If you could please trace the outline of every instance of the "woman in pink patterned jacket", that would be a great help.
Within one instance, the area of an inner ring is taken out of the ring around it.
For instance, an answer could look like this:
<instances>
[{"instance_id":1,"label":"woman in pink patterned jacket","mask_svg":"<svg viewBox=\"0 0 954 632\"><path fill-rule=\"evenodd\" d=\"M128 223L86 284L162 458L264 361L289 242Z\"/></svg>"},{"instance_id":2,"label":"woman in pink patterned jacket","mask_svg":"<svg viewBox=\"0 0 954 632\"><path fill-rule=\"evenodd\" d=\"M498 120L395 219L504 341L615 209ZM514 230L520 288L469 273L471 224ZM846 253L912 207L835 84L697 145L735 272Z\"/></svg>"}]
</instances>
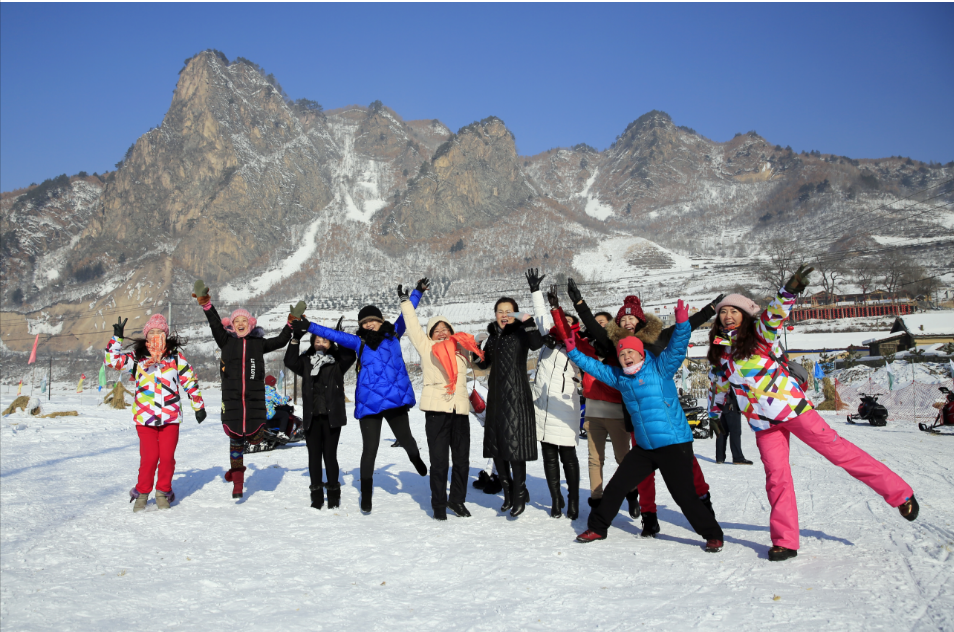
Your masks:
<instances>
[{"instance_id":1,"label":"woman in pink patterned jacket","mask_svg":"<svg viewBox=\"0 0 954 632\"><path fill-rule=\"evenodd\" d=\"M162 314L154 314L143 328L145 339L134 339L132 353L122 352L123 331L126 321L121 318L113 325L114 334L105 352L105 364L117 370L131 370L136 384L133 406L133 416L140 441L140 465L137 485L130 490L130 502L135 501L133 512L144 510L158 470L158 478L155 482L157 508L167 510L175 497L171 487L175 464L174 456L182 417L179 390L180 384L190 399L198 424L206 418L206 412L193 369L179 350L181 343L176 336L169 336L169 328Z\"/></svg>"},{"instance_id":2,"label":"woman in pink patterned jacket","mask_svg":"<svg viewBox=\"0 0 954 632\"><path fill-rule=\"evenodd\" d=\"M711 330L708 356L711 382L709 406L710 416L719 416L728 401L735 403L754 431L766 475L766 489L771 506L770 533L773 545L768 554L770 562L796 557L799 546L799 527L794 487L789 460L789 436L793 434L830 461L876 491L905 518L912 521L917 517L919 508L911 487L884 464L837 434L814 409L813 405L774 350L780 328L795 302L795 296L804 290L813 269L802 266L780 291L772 303L762 312L752 300L738 294L727 295L716 307L717 321Z\"/></svg>"}]
</instances>

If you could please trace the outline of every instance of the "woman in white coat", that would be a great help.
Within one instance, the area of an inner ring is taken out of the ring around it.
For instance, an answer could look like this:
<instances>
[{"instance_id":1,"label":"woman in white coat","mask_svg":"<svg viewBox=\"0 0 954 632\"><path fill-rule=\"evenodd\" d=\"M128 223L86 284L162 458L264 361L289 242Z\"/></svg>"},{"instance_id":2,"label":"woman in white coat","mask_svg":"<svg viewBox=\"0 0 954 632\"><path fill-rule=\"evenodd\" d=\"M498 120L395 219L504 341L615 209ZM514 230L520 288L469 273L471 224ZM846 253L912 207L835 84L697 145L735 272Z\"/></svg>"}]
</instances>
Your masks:
<instances>
[{"instance_id":1,"label":"woman in white coat","mask_svg":"<svg viewBox=\"0 0 954 632\"><path fill-rule=\"evenodd\" d=\"M579 517L579 487L580 475L579 462L576 451L581 407L576 366L568 359L566 347L553 332L554 322L544 303L543 295L539 288L544 275L539 277L536 270L528 270L527 277L531 291L535 321L546 344L540 351L534 380L531 384L536 418L537 438L540 442L545 475L552 500L551 517L561 518L564 502L560 487L560 462L562 462L568 490L566 506L568 516L572 521ZM554 309L559 306L554 285L547 296Z\"/></svg>"}]
</instances>

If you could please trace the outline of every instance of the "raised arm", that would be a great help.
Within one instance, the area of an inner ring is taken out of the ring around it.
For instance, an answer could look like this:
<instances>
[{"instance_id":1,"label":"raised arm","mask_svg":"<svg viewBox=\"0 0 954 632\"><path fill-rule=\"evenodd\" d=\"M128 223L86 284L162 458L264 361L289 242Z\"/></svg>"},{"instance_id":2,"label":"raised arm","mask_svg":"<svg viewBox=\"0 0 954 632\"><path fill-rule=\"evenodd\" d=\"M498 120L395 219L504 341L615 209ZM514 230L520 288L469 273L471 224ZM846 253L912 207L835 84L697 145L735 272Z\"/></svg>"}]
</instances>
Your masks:
<instances>
[{"instance_id":1,"label":"raised arm","mask_svg":"<svg viewBox=\"0 0 954 632\"><path fill-rule=\"evenodd\" d=\"M671 378L682 364L686 357L691 330L688 320L679 322L680 307L677 307L677 324L675 325L673 334L665 349L661 352L657 362L661 374ZM687 317L688 308L684 308ZM682 300L678 302L682 306Z\"/></svg>"},{"instance_id":2,"label":"raised arm","mask_svg":"<svg viewBox=\"0 0 954 632\"><path fill-rule=\"evenodd\" d=\"M610 367L595 359L587 356L578 349L574 348L568 352L568 356L573 363L582 371L589 374L599 381L613 388L619 388L619 379L622 374L622 370L617 367Z\"/></svg>"},{"instance_id":3,"label":"raised arm","mask_svg":"<svg viewBox=\"0 0 954 632\"><path fill-rule=\"evenodd\" d=\"M310 323L306 326L308 332L327 339L337 344L352 350L357 351L361 345L361 339L356 335L333 329L314 323Z\"/></svg>"},{"instance_id":4,"label":"raised arm","mask_svg":"<svg viewBox=\"0 0 954 632\"><path fill-rule=\"evenodd\" d=\"M757 323L757 332L765 341L773 345L777 342L778 336L782 323L789 314L797 299L797 295L804 291L809 282L809 277L814 268L801 265L793 275L779 291L775 298L761 314Z\"/></svg>"},{"instance_id":5,"label":"raised arm","mask_svg":"<svg viewBox=\"0 0 954 632\"><path fill-rule=\"evenodd\" d=\"M278 335L271 338L265 339L263 347L265 353L266 353L280 349L287 345L292 336L292 330L290 325L287 322L286 324Z\"/></svg>"},{"instance_id":6,"label":"raised arm","mask_svg":"<svg viewBox=\"0 0 954 632\"><path fill-rule=\"evenodd\" d=\"M122 342L124 335L124 327L129 318L124 319L120 316L117 321L113 326L114 330L114 334L107 346L104 357L104 363L112 368L116 370L122 370L135 361L133 354L122 352Z\"/></svg>"},{"instance_id":7,"label":"raised arm","mask_svg":"<svg viewBox=\"0 0 954 632\"><path fill-rule=\"evenodd\" d=\"M284 365L297 375L301 377L305 375L307 359L301 352L300 343L294 342L287 347L284 357Z\"/></svg>"},{"instance_id":8,"label":"raised arm","mask_svg":"<svg viewBox=\"0 0 954 632\"><path fill-rule=\"evenodd\" d=\"M553 326L553 320L546 308L542 291L538 290L531 293L534 321L541 336L547 335Z\"/></svg>"},{"instance_id":9,"label":"raised arm","mask_svg":"<svg viewBox=\"0 0 954 632\"><path fill-rule=\"evenodd\" d=\"M419 320L416 314L415 305L409 298L405 300L402 286L399 286L398 293L401 298L402 325L406 322L407 330L407 334L419 354L423 357L430 353L431 347L430 341L422 330Z\"/></svg>"},{"instance_id":10,"label":"raised arm","mask_svg":"<svg viewBox=\"0 0 954 632\"><path fill-rule=\"evenodd\" d=\"M689 317L690 330L694 331L703 324L710 320L715 314L715 306L726 296L723 294ZM665 347L668 343L672 335L675 326L673 325L662 330L655 342L660 346Z\"/></svg>"},{"instance_id":11,"label":"raised arm","mask_svg":"<svg viewBox=\"0 0 954 632\"><path fill-rule=\"evenodd\" d=\"M202 306L207 319L214 339L217 345L222 349L228 341L230 336L222 324L221 319L211 302L209 302Z\"/></svg>"},{"instance_id":12,"label":"raised arm","mask_svg":"<svg viewBox=\"0 0 954 632\"><path fill-rule=\"evenodd\" d=\"M419 304L424 292L429 288L429 279L425 277L419 280L415 289L410 296L410 301L415 309ZM398 339L403 335L406 329L405 320L402 313L394 323L395 335Z\"/></svg>"},{"instance_id":13,"label":"raised arm","mask_svg":"<svg viewBox=\"0 0 954 632\"><path fill-rule=\"evenodd\" d=\"M586 330L587 335L593 348L600 357L610 357L615 355L615 347L611 341L605 329L597 322L590 309L584 300L574 280L568 278L567 292Z\"/></svg>"}]
</instances>

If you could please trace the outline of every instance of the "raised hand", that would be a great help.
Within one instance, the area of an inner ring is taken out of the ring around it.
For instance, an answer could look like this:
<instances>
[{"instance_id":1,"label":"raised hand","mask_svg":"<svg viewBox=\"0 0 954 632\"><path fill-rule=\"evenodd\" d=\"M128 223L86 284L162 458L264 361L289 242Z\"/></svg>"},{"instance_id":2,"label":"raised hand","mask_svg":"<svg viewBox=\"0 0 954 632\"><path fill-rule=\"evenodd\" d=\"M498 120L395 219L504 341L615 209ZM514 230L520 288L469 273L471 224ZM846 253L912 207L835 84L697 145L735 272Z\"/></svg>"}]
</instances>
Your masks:
<instances>
[{"instance_id":1,"label":"raised hand","mask_svg":"<svg viewBox=\"0 0 954 632\"><path fill-rule=\"evenodd\" d=\"M410 291L403 288L403 284L399 284L397 288L397 293L398 297L401 302L408 301L410 300Z\"/></svg>"},{"instance_id":2,"label":"raised hand","mask_svg":"<svg viewBox=\"0 0 954 632\"><path fill-rule=\"evenodd\" d=\"M785 285L784 290L792 294L800 294L809 285L809 277L815 268L811 267L807 267L802 263Z\"/></svg>"},{"instance_id":3,"label":"raised hand","mask_svg":"<svg viewBox=\"0 0 954 632\"><path fill-rule=\"evenodd\" d=\"M567 293L573 304L578 304L583 301L583 297L578 288L576 282L571 278L567 278Z\"/></svg>"},{"instance_id":4,"label":"raised hand","mask_svg":"<svg viewBox=\"0 0 954 632\"><path fill-rule=\"evenodd\" d=\"M554 284L547 293L547 299L552 310L559 308L559 300L557 292L557 286Z\"/></svg>"},{"instance_id":5,"label":"raised hand","mask_svg":"<svg viewBox=\"0 0 954 632\"><path fill-rule=\"evenodd\" d=\"M726 295L727 294L723 293L719 295L709 304L713 307L716 307L725 297Z\"/></svg>"},{"instance_id":6,"label":"raised hand","mask_svg":"<svg viewBox=\"0 0 954 632\"><path fill-rule=\"evenodd\" d=\"M296 303L295 307L290 306L290 315L295 319L301 318L306 309L306 303L301 300Z\"/></svg>"},{"instance_id":7,"label":"raised hand","mask_svg":"<svg viewBox=\"0 0 954 632\"><path fill-rule=\"evenodd\" d=\"M297 340L301 340L308 331L311 323L304 315L291 322L291 325L293 333L293 337Z\"/></svg>"},{"instance_id":8,"label":"raised hand","mask_svg":"<svg viewBox=\"0 0 954 632\"><path fill-rule=\"evenodd\" d=\"M430 279L425 277L417 281L416 289L420 292L423 293L429 289Z\"/></svg>"},{"instance_id":9,"label":"raised hand","mask_svg":"<svg viewBox=\"0 0 954 632\"><path fill-rule=\"evenodd\" d=\"M128 318L124 319L120 316L117 321L113 326L114 332L114 336L118 338L124 338L124 325L128 322Z\"/></svg>"},{"instance_id":10,"label":"raised hand","mask_svg":"<svg viewBox=\"0 0 954 632\"><path fill-rule=\"evenodd\" d=\"M680 298L677 302L677 305L675 309L675 319L677 323L682 323L688 321L689 313L689 309L688 305L684 303Z\"/></svg>"},{"instance_id":11,"label":"raised hand","mask_svg":"<svg viewBox=\"0 0 954 632\"><path fill-rule=\"evenodd\" d=\"M335 326L335 330L338 331L343 331L343 322L344 316L342 315L337 322Z\"/></svg>"},{"instance_id":12,"label":"raised hand","mask_svg":"<svg viewBox=\"0 0 954 632\"><path fill-rule=\"evenodd\" d=\"M198 304L204 306L210 302L209 289L202 279L197 279L194 284L192 295L197 300Z\"/></svg>"},{"instance_id":13,"label":"raised hand","mask_svg":"<svg viewBox=\"0 0 954 632\"><path fill-rule=\"evenodd\" d=\"M539 275L539 269L529 269L525 275L528 282L531 293L539 291L541 282L547 275Z\"/></svg>"}]
</instances>

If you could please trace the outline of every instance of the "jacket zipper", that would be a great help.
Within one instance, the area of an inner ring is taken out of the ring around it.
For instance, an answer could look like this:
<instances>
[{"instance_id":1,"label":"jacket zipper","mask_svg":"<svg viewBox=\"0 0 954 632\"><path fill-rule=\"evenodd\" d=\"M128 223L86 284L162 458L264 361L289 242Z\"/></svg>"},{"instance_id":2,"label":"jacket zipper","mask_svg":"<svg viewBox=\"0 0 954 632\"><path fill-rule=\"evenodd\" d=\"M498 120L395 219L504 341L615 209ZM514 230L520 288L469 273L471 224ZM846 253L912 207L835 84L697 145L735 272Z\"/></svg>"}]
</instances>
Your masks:
<instances>
[{"instance_id":1,"label":"jacket zipper","mask_svg":"<svg viewBox=\"0 0 954 632\"><path fill-rule=\"evenodd\" d=\"M246 434L246 402L245 398L246 384L246 342L243 338L242 369L242 398L243 434Z\"/></svg>"}]
</instances>

